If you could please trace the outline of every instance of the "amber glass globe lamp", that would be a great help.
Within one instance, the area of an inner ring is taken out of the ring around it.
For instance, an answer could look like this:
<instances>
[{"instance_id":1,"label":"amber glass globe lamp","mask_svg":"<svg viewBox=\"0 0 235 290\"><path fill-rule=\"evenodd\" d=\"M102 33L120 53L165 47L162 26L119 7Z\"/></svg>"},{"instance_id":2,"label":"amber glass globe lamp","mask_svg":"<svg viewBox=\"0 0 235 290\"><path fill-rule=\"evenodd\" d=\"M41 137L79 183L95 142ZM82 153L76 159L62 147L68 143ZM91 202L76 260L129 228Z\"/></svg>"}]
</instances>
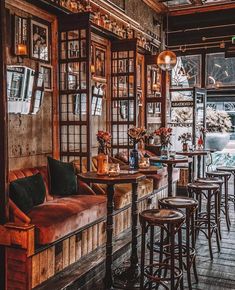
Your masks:
<instances>
[{"instance_id":1,"label":"amber glass globe lamp","mask_svg":"<svg viewBox=\"0 0 235 290\"><path fill-rule=\"evenodd\" d=\"M158 56L157 60L157 64L161 69L165 71L169 71L173 69L176 64L177 60L175 53L169 50L163 50Z\"/></svg>"}]
</instances>

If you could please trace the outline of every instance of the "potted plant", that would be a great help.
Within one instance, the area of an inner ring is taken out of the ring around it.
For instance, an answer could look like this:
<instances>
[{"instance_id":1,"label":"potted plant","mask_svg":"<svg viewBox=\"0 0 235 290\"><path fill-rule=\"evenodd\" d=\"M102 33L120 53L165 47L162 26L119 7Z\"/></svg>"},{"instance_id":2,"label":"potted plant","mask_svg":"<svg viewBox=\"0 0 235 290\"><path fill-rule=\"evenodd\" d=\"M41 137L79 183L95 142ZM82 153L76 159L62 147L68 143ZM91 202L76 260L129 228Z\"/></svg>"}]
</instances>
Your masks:
<instances>
[{"instance_id":1,"label":"potted plant","mask_svg":"<svg viewBox=\"0 0 235 290\"><path fill-rule=\"evenodd\" d=\"M161 149L161 158L166 158L166 160L169 156L169 145L171 145L171 142L172 128L164 127L162 127L154 131L155 135L160 137Z\"/></svg>"},{"instance_id":2,"label":"potted plant","mask_svg":"<svg viewBox=\"0 0 235 290\"><path fill-rule=\"evenodd\" d=\"M217 111L210 107L208 107L206 113L206 127L207 131L206 135L205 144L206 149L218 151L222 151L230 140L230 134L228 133L232 126L231 120L227 112L225 111Z\"/></svg>"},{"instance_id":3,"label":"potted plant","mask_svg":"<svg viewBox=\"0 0 235 290\"><path fill-rule=\"evenodd\" d=\"M98 131L97 135L97 140L99 144L98 148L97 167L97 174L100 175L104 175L108 174L108 152L111 145L111 135L109 132L103 131Z\"/></svg>"},{"instance_id":4,"label":"potted plant","mask_svg":"<svg viewBox=\"0 0 235 290\"><path fill-rule=\"evenodd\" d=\"M181 141L183 149L182 147L183 152L184 151L188 151L188 142L192 140L192 134L188 132L186 133L181 134L178 138L179 141Z\"/></svg>"},{"instance_id":5,"label":"potted plant","mask_svg":"<svg viewBox=\"0 0 235 290\"><path fill-rule=\"evenodd\" d=\"M128 135L130 138L134 148L132 150L130 153L130 167L133 168L137 169L139 166L139 155L137 147L138 143L143 140L146 135L146 130L145 128L141 128L133 127L128 130Z\"/></svg>"}]
</instances>

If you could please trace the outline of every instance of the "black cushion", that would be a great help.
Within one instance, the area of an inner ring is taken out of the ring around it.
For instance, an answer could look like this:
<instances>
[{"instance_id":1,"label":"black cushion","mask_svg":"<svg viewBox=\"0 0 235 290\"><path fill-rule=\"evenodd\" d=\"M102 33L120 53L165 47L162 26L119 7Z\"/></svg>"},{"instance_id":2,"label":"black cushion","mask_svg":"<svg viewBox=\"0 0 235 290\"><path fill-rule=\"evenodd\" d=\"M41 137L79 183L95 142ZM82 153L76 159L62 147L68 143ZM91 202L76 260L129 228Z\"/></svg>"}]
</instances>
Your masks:
<instances>
[{"instance_id":1,"label":"black cushion","mask_svg":"<svg viewBox=\"0 0 235 290\"><path fill-rule=\"evenodd\" d=\"M46 192L46 190L44 182L42 177L40 173L38 173L38 174L23 178L18 179L10 183L9 191L10 193L10 197L19 208L26 214L35 206L43 203L45 198Z\"/></svg>"},{"instance_id":2,"label":"black cushion","mask_svg":"<svg viewBox=\"0 0 235 290\"><path fill-rule=\"evenodd\" d=\"M56 160L50 157L48 157L48 164L50 180L50 191L52 195L67 196L72 195L77 193L77 178L75 172L74 167L71 163L67 163Z\"/></svg>"}]
</instances>

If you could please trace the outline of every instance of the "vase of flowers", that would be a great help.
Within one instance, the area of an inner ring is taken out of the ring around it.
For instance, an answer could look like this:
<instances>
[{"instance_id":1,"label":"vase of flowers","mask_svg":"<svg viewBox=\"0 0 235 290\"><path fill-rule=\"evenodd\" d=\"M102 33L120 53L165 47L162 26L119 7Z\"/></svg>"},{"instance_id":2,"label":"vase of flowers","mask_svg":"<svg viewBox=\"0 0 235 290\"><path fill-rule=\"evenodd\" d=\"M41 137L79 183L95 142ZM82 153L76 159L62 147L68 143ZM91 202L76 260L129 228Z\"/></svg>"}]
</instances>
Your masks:
<instances>
[{"instance_id":1,"label":"vase of flowers","mask_svg":"<svg viewBox=\"0 0 235 290\"><path fill-rule=\"evenodd\" d=\"M188 132L186 133L181 134L178 138L179 142L180 140L182 144L182 150L184 151L188 151L189 147L188 143L192 140L192 134Z\"/></svg>"},{"instance_id":2,"label":"vase of flowers","mask_svg":"<svg viewBox=\"0 0 235 290\"><path fill-rule=\"evenodd\" d=\"M162 159L166 159L169 158L169 147L171 144L171 142L172 128L164 127L158 128L160 129L155 130L155 135L160 137L161 149L161 157Z\"/></svg>"},{"instance_id":3,"label":"vase of flowers","mask_svg":"<svg viewBox=\"0 0 235 290\"><path fill-rule=\"evenodd\" d=\"M208 107L206 111L206 127L207 131L205 141L205 145L206 149L218 151L222 151L227 144L229 142L230 138L229 130L231 129L232 125L230 117L226 111L217 111L210 107Z\"/></svg>"},{"instance_id":4,"label":"vase of flowers","mask_svg":"<svg viewBox=\"0 0 235 290\"><path fill-rule=\"evenodd\" d=\"M130 138L133 145L133 148L130 153L130 168L137 169L139 168L139 156L138 147L138 143L143 140L146 134L146 130L145 128L141 128L133 127L128 130L128 135Z\"/></svg>"},{"instance_id":5,"label":"vase of flowers","mask_svg":"<svg viewBox=\"0 0 235 290\"><path fill-rule=\"evenodd\" d=\"M104 175L108 174L108 169L109 171L108 164L108 152L110 148L111 144L111 135L109 132L103 131L98 131L97 135L97 140L99 144L98 148L97 165L97 174L100 175Z\"/></svg>"}]
</instances>

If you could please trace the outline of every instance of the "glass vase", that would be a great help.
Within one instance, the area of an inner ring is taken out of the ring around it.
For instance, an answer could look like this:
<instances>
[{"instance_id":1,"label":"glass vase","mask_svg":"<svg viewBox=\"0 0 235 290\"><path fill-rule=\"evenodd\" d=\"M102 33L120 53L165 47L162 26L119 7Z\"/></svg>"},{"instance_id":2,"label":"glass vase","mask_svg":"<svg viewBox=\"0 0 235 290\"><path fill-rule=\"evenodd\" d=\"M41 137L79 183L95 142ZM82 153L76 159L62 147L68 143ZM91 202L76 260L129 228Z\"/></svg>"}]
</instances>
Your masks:
<instances>
[{"instance_id":1,"label":"glass vase","mask_svg":"<svg viewBox=\"0 0 235 290\"><path fill-rule=\"evenodd\" d=\"M135 148L131 150L130 155L130 162L129 167L132 169L138 169L139 167L139 153L137 148L137 144L135 144L134 147Z\"/></svg>"},{"instance_id":2,"label":"glass vase","mask_svg":"<svg viewBox=\"0 0 235 290\"><path fill-rule=\"evenodd\" d=\"M97 157L97 174L100 175L107 175L108 173L109 168L108 167L108 155L103 153L99 153Z\"/></svg>"},{"instance_id":3,"label":"glass vase","mask_svg":"<svg viewBox=\"0 0 235 290\"><path fill-rule=\"evenodd\" d=\"M168 146L164 145L165 146L161 146L161 159L168 159L169 157L169 150Z\"/></svg>"}]
</instances>

